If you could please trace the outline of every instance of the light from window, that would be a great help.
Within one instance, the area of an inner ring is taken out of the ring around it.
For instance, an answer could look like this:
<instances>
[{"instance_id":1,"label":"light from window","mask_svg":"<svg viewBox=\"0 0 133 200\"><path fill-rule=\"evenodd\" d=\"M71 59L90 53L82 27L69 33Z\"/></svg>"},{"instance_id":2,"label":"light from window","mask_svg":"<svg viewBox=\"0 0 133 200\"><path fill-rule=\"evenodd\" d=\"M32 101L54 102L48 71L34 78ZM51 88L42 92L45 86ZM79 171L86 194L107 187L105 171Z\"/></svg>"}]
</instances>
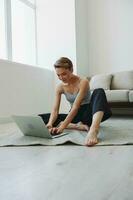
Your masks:
<instances>
[{"instance_id":1,"label":"light from window","mask_svg":"<svg viewBox=\"0 0 133 200\"><path fill-rule=\"evenodd\" d=\"M17 0L13 0L11 1L11 5L12 23L12 53L13 61L20 62L27 64L35 65L36 63L36 52L35 29L35 10L22 2Z\"/></svg>"},{"instance_id":2,"label":"light from window","mask_svg":"<svg viewBox=\"0 0 133 200\"><path fill-rule=\"evenodd\" d=\"M4 0L0 0L0 58L6 59L7 58L6 51L6 40L5 35L6 37L5 28L5 19L4 4Z\"/></svg>"}]
</instances>

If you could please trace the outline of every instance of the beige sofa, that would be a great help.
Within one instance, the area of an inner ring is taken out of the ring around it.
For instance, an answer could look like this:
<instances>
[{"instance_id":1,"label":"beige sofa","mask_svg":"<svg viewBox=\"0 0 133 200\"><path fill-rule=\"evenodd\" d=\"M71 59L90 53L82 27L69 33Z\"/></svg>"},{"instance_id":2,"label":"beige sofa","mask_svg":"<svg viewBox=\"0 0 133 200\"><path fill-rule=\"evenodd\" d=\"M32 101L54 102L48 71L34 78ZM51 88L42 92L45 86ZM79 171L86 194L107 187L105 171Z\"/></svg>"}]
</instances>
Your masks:
<instances>
[{"instance_id":1,"label":"beige sofa","mask_svg":"<svg viewBox=\"0 0 133 200\"><path fill-rule=\"evenodd\" d=\"M102 88L104 89L109 103L112 108L133 108L133 70L129 70L131 71L123 71L110 74L99 74L91 77L90 80L90 89L93 90L96 88Z\"/></svg>"}]
</instances>

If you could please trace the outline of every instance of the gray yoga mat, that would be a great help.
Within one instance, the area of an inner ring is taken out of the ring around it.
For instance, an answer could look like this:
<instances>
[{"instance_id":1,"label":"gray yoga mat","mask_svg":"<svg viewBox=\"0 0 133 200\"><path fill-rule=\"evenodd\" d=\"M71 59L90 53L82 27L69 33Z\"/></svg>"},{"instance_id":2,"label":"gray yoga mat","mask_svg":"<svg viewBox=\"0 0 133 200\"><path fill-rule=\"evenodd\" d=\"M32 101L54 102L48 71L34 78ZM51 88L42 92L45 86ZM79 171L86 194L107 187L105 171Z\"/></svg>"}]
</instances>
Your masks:
<instances>
[{"instance_id":1,"label":"gray yoga mat","mask_svg":"<svg viewBox=\"0 0 133 200\"><path fill-rule=\"evenodd\" d=\"M0 146L18 146L39 145L56 145L63 144L67 142L70 142L74 144L80 145L84 145L84 141L87 134L88 133L84 131L70 130L69 129L69 134L66 135L58 138L52 139L46 139L37 137L25 136L24 136L15 123L7 123L5 124L0 124ZM116 145L133 144L133 119L131 118L124 117L122 118L112 118L102 123L101 123L99 135L98 136L99 142L96 146L105 145Z\"/></svg>"}]
</instances>

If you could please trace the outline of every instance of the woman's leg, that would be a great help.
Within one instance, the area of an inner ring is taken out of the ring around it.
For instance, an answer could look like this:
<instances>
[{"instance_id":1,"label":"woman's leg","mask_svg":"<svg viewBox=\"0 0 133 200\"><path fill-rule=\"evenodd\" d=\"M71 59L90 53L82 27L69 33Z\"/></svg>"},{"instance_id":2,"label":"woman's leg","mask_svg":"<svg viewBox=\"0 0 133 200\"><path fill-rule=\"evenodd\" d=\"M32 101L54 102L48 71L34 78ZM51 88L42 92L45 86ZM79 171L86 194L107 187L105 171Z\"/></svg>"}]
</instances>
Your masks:
<instances>
[{"instance_id":1,"label":"woman's leg","mask_svg":"<svg viewBox=\"0 0 133 200\"><path fill-rule=\"evenodd\" d=\"M88 125L81 123L83 122L79 122L77 123L70 123L67 127L67 129L73 129L77 130L88 131L89 129Z\"/></svg>"},{"instance_id":2,"label":"woman's leg","mask_svg":"<svg viewBox=\"0 0 133 200\"><path fill-rule=\"evenodd\" d=\"M106 120L112 115L111 111L107 102L107 99L104 90L101 88L94 90L92 95L90 105L91 105L92 113L92 122L89 131L85 140L85 145L89 146L96 145L94 144L98 143L97 135L98 135L100 124L101 122Z\"/></svg>"},{"instance_id":3,"label":"woman's leg","mask_svg":"<svg viewBox=\"0 0 133 200\"><path fill-rule=\"evenodd\" d=\"M48 122L50 117L50 113L45 113L47 114L41 114L37 115L40 116L46 125Z\"/></svg>"},{"instance_id":4,"label":"woman's leg","mask_svg":"<svg viewBox=\"0 0 133 200\"><path fill-rule=\"evenodd\" d=\"M78 112L71 122L67 127L69 129L73 129L77 130L88 131L89 129L89 127L87 123L82 122L82 116L84 112L86 109L87 107L88 109L88 105L83 105L79 108Z\"/></svg>"},{"instance_id":5,"label":"woman's leg","mask_svg":"<svg viewBox=\"0 0 133 200\"><path fill-rule=\"evenodd\" d=\"M97 137L99 130L100 124L102 120L104 113L103 111L99 111L97 112L93 115L92 124L90 127L90 128L85 140L85 145L91 146L98 143L98 139Z\"/></svg>"},{"instance_id":6,"label":"woman's leg","mask_svg":"<svg viewBox=\"0 0 133 200\"><path fill-rule=\"evenodd\" d=\"M83 124L82 122L79 122L75 123L70 123L67 127L68 129L72 129L83 130L88 131L88 126ZM62 123L62 121L64 121L67 115L68 114L59 114L56 121L55 121L54 125L55 127ZM50 113L45 113L47 114L39 114L39 115L43 120L45 124L47 124L49 120L50 116Z\"/></svg>"},{"instance_id":7,"label":"woman's leg","mask_svg":"<svg viewBox=\"0 0 133 200\"><path fill-rule=\"evenodd\" d=\"M65 119L67 115L68 114L58 114L58 116L56 120L53 125L55 127L59 125L59 123L60 123L65 120ZM39 114L39 115L43 120L45 124L47 124L49 120L50 116L50 113L45 113L47 114Z\"/></svg>"}]
</instances>

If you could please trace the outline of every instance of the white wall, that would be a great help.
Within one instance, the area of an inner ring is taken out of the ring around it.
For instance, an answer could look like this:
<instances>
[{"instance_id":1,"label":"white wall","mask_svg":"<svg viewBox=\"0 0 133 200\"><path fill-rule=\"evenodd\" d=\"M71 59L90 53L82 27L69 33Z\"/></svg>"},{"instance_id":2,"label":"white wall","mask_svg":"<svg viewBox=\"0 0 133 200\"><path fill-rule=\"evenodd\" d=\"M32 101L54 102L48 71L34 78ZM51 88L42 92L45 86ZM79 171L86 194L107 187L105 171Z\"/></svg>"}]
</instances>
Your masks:
<instances>
[{"instance_id":1,"label":"white wall","mask_svg":"<svg viewBox=\"0 0 133 200\"><path fill-rule=\"evenodd\" d=\"M88 14L88 0L75 0L75 11L76 35L76 51L77 69L77 73L81 76L87 76L88 73L89 75L89 66L88 49Z\"/></svg>"},{"instance_id":2,"label":"white wall","mask_svg":"<svg viewBox=\"0 0 133 200\"><path fill-rule=\"evenodd\" d=\"M74 65L74 70L76 73L76 40L75 35L76 37L75 26L75 0L55 0L57 1L49 0L36 0L37 10L37 31L38 53L38 65L42 67L54 70L53 65L58 58L62 56L69 57L72 61ZM64 113L68 112L70 106L68 104L63 96L62 95L62 99L60 109L60 113ZM55 93L55 88L58 83L56 75L54 77L55 84L54 85L53 92L53 96Z\"/></svg>"},{"instance_id":3,"label":"white wall","mask_svg":"<svg viewBox=\"0 0 133 200\"><path fill-rule=\"evenodd\" d=\"M0 60L0 117L9 117L10 115L17 114L24 115L37 114L41 113L50 112L53 101L53 93L52 89L54 88L54 76L53 72L49 71L49 70L31 66Z\"/></svg>"},{"instance_id":4,"label":"white wall","mask_svg":"<svg viewBox=\"0 0 133 200\"><path fill-rule=\"evenodd\" d=\"M77 5L76 8L76 21L77 27L76 31L77 39L77 48L78 46L77 55L77 59L80 64L78 67L79 74L86 75L88 72L90 76L97 73L107 73L125 70L133 69L133 61L132 57L133 47L133 22L132 24L133 16L133 0L86 0L76 0ZM84 54L87 49L87 55ZM84 65L86 68L85 70Z\"/></svg>"},{"instance_id":5,"label":"white wall","mask_svg":"<svg viewBox=\"0 0 133 200\"><path fill-rule=\"evenodd\" d=\"M39 66L44 67L51 69L53 69L53 65L54 63L59 57L64 56L69 57L74 63L75 65L76 61L76 51L75 30L75 5L74 0L53 0L36 0L37 8L37 30L38 52L38 62Z\"/></svg>"}]
</instances>

